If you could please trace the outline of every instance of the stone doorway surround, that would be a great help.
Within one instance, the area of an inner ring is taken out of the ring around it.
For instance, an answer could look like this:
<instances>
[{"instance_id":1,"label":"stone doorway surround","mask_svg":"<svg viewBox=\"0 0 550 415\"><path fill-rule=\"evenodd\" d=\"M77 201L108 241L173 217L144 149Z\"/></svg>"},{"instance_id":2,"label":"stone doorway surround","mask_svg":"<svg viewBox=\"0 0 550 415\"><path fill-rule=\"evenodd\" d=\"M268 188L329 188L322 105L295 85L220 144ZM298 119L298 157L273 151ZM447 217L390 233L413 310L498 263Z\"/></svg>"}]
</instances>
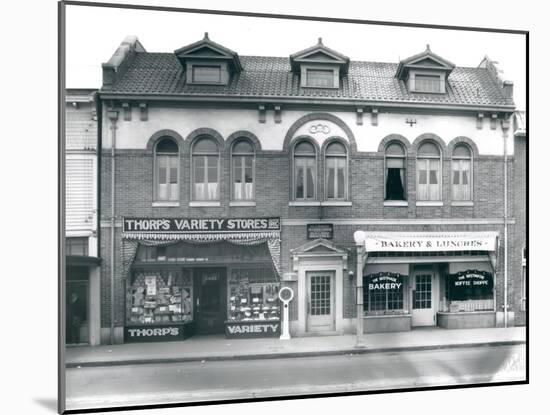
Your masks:
<instances>
[{"instance_id":1,"label":"stone doorway surround","mask_svg":"<svg viewBox=\"0 0 550 415\"><path fill-rule=\"evenodd\" d=\"M313 271L330 271L334 273L334 298L335 330L325 334L343 334L343 283L344 273L348 268L348 251L335 246L335 244L325 239L316 239L291 250L292 266L293 271L298 274L298 303L297 307L298 311L298 320L297 335L308 335L307 328L307 273Z\"/></svg>"}]
</instances>

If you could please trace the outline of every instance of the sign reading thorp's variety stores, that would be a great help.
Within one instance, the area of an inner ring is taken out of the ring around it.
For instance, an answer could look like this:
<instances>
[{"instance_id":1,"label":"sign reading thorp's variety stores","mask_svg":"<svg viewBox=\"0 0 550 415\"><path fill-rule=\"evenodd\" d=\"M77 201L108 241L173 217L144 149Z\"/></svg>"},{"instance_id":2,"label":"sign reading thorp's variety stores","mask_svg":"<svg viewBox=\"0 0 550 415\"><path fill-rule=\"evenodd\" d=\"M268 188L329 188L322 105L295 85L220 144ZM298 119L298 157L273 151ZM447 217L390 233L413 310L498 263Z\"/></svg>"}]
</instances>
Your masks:
<instances>
[{"instance_id":1,"label":"sign reading thorp's variety stores","mask_svg":"<svg viewBox=\"0 0 550 415\"><path fill-rule=\"evenodd\" d=\"M177 218L123 218L123 232L130 232L169 233L187 233L210 232L239 232L262 231L276 231L280 230L280 218L203 218L199 219Z\"/></svg>"}]
</instances>

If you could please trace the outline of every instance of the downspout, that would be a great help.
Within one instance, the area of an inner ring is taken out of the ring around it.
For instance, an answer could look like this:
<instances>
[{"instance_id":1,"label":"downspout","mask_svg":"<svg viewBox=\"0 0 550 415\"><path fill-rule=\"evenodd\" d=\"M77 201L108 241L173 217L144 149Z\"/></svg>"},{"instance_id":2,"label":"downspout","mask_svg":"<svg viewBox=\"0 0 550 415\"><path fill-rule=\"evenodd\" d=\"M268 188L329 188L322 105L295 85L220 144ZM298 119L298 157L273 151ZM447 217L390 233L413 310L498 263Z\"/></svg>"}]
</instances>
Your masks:
<instances>
[{"instance_id":1,"label":"downspout","mask_svg":"<svg viewBox=\"0 0 550 415\"><path fill-rule=\"evenodd\" d=\"M116 124L118 117L118 111L114 110L109 110L107 115L111 123L110 127L112 131L111 138L112 136L111 151L111 204L110 227L111 260L110 273L110 344L114 344L114 329L115 331L114 318L115 314L114 309L115 305L114 298L115 266L115 159L116 137Z\"/></svg>"},{"instance_id":2,"label":"downspout","mask_svg":"<svg viewBox=\"0 0 550 415\"><path fill-rule=\"evenodd\" d=\"M507 167L508 161L507 148L509 121L507 118L502 120L503 142L504 164L504 240L504 306L504 327L508 327L508 205L507 207L508 199L507 193L508 187L508 176Z\"/></svg>"}]
</instances>

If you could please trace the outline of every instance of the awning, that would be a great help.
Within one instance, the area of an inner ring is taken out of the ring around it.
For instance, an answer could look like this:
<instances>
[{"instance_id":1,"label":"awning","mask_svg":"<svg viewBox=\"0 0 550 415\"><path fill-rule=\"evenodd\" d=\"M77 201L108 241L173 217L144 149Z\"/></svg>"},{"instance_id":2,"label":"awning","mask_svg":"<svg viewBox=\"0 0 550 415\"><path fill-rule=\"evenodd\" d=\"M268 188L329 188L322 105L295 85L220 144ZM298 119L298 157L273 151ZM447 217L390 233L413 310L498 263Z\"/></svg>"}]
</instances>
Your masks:
<instances>
[{"instance_id":1,"label":"awning","mask_svg":"<svg viewBox=\"0 0 550 415\"><path fill-rule=\"evenodd\" d=\"M66 266L85 266L89 267L93 266L97 266L101 264L101 258L97 257L90 256L70 255L66 255Z\"/></svg>"},{"instance_id":2,"label":"awning","mask_svg":"<svg viewBox=\"0 0 550 415\"><path fill-rule=\"evenodd\" d=\"M363 235L356 235L356 243L360 243L361 236L364 236L364 246L366 252L425 252L448 251L483 251L494 252L497 248L497 244L498 232L363 232Z\"/></svg>"}]
</instances>

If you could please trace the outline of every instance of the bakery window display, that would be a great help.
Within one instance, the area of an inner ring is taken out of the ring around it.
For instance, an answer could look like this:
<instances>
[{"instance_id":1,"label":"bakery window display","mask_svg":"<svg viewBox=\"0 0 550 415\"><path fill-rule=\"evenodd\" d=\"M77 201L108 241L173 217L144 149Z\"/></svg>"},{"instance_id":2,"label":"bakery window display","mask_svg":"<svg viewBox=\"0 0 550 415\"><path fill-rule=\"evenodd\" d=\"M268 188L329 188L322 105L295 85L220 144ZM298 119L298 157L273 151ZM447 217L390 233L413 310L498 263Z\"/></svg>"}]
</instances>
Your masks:
<instances>
[{"instance_id":1,"label":"bakery window display","mask_svg":"<svg viewBox=\"0 0 550 415\"><path fill-rule=\"evenodd\" d=\"M184 270L172 271L157 271L137 270L132 273L131 285L128 289L127 302L127 322L131 324L153 324L193 321L192 298L192 280L189 272Z\"/></svg>"}]
</instances>

